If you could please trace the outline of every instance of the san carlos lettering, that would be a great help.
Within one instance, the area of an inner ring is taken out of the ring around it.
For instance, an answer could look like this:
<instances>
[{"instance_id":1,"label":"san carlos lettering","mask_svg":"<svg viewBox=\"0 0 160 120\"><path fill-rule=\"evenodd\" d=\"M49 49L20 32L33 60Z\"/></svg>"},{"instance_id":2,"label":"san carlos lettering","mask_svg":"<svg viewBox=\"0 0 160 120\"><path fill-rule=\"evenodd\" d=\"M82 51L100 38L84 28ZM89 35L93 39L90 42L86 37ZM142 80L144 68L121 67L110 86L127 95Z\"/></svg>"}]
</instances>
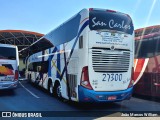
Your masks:
<instances>
[{"instance_id":1,"label":"san carlos lettering","mask_svg":"<svg viewBox=\"0 0 160 120\"><path fill-rule=\"evenodd\" d=\"M93 24L92 27L99 26L106 26L107 24L103 22L99 21L96 22L96 20L95 22L96 18L95 16L92 20Z\"/></svg>"},{"instance_id":2,"label":"san carlos lettering","mask_svg":"<svg viewBox=\"0 0 160 120\"><path fill-rule=\"evenodd\" d=\"M97 26L103 27L108 25L109 28L114 28L127 29L125 30L130 29L131 29L131 26L126 24L125 23L124 19L123 21L120 22L122 23L118 23L113 20L114 19L109 20L108 24L102 21L96 19L98 18L95 17L93 18L92 19L92 24L93 22L92 26L93 28Z\"/></svg>"},{"instance_id":3,"label":"san carlos lettering","mask_svg":"<svg viewBox=\"0 0 160 120\"><path fill-rule=\"evenodd\" d=\"M131 29L130 25L125 25L123 20L121 23L116 23L112 18L109 22L109 27L112 28L118 28L127 29Z\"/></svg>"}]
</instances>

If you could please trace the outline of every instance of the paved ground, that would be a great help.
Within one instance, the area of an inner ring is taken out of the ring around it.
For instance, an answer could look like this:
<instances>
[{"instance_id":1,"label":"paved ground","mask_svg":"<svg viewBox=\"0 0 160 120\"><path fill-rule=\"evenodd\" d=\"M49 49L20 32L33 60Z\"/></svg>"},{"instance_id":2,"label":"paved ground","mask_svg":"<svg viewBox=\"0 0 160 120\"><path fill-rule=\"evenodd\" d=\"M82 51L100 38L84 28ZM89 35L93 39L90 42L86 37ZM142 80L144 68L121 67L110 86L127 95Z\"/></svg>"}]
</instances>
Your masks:
<instances>
[{"instance_id":1,"label":"paved ground","mask_svg":"<svg viewBox=\"0 0 160 120\"><path fill-rule=\"evenodd\" d=\"M0 91L0 111L17 111L22 112L29 111L36 112L47 111L47 112L43 114L48 114L52 116L54 114L58 116L69 116L66 118L71 119L72 115L73 116L81 114L86 118L84 119L100 119L101 117L108 116L118 116L119 114L126 113L126 111L160 111L160 101L147 100L139 98L132 97L132 99L128 101L119 102L115 103L99 104L94 103L90 104L77 104L73 102L63 101L61 101L51 96L44 90L31 84L26 81L21 81L17 89L9 91ZM75 118L77 119L81 118L79 116ZM59 117L59 119L64 119L61 117ZM49 119L51 118L47 118L45 119ZM53 118L57 119L56 117Z\"/></svg>"}]
</instances>

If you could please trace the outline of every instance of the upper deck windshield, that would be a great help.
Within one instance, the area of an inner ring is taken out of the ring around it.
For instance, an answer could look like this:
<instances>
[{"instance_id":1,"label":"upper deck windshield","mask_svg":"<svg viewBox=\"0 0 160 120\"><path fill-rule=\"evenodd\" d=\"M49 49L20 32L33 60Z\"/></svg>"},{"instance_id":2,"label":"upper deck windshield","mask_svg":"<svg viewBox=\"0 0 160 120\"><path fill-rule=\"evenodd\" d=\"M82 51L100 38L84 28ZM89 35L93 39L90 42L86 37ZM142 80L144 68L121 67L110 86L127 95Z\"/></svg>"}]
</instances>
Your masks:
<instances>
[{"instance_id":1,"label":"upper deck windshield","mask_svg":"<svg viewBox=\"0 0 160 120\"><path fill-rule=\"evenodd\" d=\"M114 30L122 32L129 34L131 34L132 35L134 30L131 18L127 15L122 13L116 12L112 12L96 10L91 10L89 13L89 26L91 30Z\"/></svg>"},{"instance_id":2,"label":"upper deck windshield","mask_svg":"<svg viewBox=\"0 0 160 120\"><path fill-rule=\"evenodd\" d=\"M14 48L4 47L0 47L0 59L5 59L12 60L16 60L16 49Z\"/></svg>"}]
</instances>

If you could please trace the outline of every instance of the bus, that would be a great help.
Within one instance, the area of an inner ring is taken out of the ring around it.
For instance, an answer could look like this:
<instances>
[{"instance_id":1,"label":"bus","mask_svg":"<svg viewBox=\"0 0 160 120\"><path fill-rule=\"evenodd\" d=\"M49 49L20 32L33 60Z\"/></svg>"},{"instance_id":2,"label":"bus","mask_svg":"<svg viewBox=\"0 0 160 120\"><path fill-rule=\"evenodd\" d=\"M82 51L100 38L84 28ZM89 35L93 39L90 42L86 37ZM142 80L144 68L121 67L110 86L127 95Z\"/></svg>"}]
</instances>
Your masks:
<instances>
[{"instance_id":1,"label":"bus","mask_svg":"<svg viewBox=\"0 0 160 120\"><path fill-rule=\"evenodd\" d=\"M152 26L135 30L135 59L134 64L135 62L134 79L135 81L134 94L152 97L159 97L160 99L160 25L155 25L157 26Z\"/></svg>"},{"instance_id":2,"label":"bus","mask_svg":"<svg viewBox=\"0 0 160 120\"><path fill-rule=\"evenodd\" d=\"M35 43L33 47L36 50L43 44L37 43L40 42L44 43L44 39L48 41L48 43L52 42L54 46L31 55L29 57L27 61L27 76L30 81L41 86L46 89L52 94L59 98L63 98L69 100L79 102L112 102L125 100L130 99L132 94L134 81L132 76L134 63L134 28L131 17L127 14L126 14L112 10L91 8L87 9L83 9L74 16L47 34L43 36L43 41L42 39Z\"/></svg>"},{"instance_id":3,"label":"bus","mask_svg":"<svg viewBox=\"0 0 160 120\"><path fill-rule=\"evenodd\" d=\"M6 44L0 44L0 90L7 89L13 89L17 87L18 81L18 71L19 61L18 50L17 46Z\"/></svg>"}]
</instances>

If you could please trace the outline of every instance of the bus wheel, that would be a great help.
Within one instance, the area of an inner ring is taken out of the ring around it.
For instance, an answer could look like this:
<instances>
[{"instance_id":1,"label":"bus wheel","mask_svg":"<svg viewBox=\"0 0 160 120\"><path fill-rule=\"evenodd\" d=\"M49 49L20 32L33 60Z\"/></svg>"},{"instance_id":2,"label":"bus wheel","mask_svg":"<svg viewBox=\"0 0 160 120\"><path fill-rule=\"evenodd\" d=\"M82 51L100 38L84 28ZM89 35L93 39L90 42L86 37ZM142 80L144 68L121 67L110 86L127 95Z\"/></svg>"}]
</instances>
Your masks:
<instances>
[{"instance_id":1,"label":"bus wheel","mask_svg":"<svg viewBox=\"0 0 160 120\"><path fill-rule=\"evenodd\" d=\"M57 82L55 86L54 92L56 97L60 98L61 99L62 98L61 93L61 87L59 82Z\"/></svg>"},{"instance_id":2,"label":"bus wheel","mask_svg":"<svg viewBox=\"0 0 160 120\"><path fill-rule=\"evenodd\" d=\"M49 81L48 84L48 90L51 95L53 95L53 85L51 81Z\"/></svg>"}]
</instances>

